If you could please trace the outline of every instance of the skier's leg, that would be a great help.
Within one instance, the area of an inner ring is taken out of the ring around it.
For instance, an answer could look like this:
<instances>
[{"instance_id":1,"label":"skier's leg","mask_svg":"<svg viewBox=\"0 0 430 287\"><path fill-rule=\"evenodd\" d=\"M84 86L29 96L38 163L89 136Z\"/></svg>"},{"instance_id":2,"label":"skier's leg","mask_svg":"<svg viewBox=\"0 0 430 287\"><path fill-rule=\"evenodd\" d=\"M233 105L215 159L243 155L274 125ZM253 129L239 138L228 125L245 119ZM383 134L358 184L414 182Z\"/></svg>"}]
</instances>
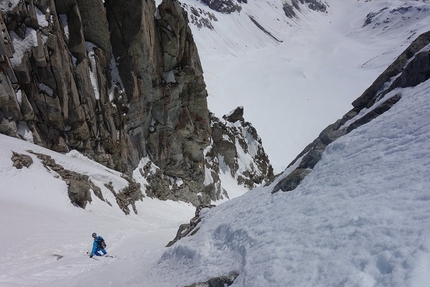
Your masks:
<instances>
[{"instance_id":1,"label":"skier's leg","mask_svg":"<svg viewBox=\"0 0 430 287\"><path fill-rule=\"evenodd\" d=\"M108 252L104 249L99 250L104 254L102 255L106 255L107 253Z\"/></svg>"}]
</instances>

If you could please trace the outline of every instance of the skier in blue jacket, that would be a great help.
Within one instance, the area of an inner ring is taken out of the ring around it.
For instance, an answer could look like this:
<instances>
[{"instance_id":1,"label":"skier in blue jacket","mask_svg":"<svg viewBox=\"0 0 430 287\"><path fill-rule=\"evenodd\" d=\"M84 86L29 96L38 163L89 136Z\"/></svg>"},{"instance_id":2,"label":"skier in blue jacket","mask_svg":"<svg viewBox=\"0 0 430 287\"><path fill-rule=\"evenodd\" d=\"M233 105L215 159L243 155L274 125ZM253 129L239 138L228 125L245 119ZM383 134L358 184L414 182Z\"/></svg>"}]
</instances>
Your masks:
<instances>
[{"instance_id":1,"label":"skier in blue jacket","mask_svg":"<svg viewBox=\"0 0 430 287\"><path fill-rule=\"evenodd\" d=\"M101 242L105 240L100 236L96 236L98 235L95 233L93 233L92 236L94 239L94 241L92 251L90 255L90 259L91 258L95 255L98 256L102 256L107 254L107 251L101 246ZM103 255L99 253L100 252L104 253L103 254Z\"/></svg>"}]
</instances>

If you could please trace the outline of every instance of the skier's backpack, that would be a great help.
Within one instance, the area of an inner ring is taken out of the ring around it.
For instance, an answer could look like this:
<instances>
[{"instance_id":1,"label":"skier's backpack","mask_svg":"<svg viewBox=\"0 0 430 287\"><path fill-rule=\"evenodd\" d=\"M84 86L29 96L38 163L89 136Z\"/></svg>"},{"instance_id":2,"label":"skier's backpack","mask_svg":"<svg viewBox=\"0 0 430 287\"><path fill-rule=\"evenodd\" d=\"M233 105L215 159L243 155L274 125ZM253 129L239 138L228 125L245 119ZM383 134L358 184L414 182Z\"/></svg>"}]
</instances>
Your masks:
<instances>
[{"instance_id":1,"label":"skier's backpack","mask_svg":"<svg viewBox=\"0 0 430 287\"><path fill-rule=\"evenodd\" d=\"M98 243L99 243L99 246L103 249L107 248L106 247L106 244L104 239L102 238L101 238Z\"/></svg>"}]
</instances>

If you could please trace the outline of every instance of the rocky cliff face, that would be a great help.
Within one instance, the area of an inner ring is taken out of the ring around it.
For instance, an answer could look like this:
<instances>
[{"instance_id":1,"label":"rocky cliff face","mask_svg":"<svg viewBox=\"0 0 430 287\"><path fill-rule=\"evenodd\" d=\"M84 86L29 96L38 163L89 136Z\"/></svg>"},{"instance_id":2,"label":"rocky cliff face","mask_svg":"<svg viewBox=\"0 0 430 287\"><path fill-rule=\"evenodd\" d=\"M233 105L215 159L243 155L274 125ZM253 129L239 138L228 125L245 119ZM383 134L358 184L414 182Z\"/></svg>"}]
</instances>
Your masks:
<instances>
[{"instance_id":1,"label":"rocky cliff face","mask_svg":"<svg viewBox=\"0 0 430 287\"><path fill-rule=\"evenodd\" d=\"M148 185L149 194L163 198L186 200L198 205L217 198L216 192L211 195L199 196L202 191L208 193L205 183L205 150L211 142L211 122L206 100L207 94L198 53L188 23L187 15L176 0L165 0L156 8L154 1L130 0L125 1L101 0L5 0L0 3L0 26L1 30L0 49L0 132L9 136L18 137L59 152L66 152L75 149L104 165L130 175L144 157L157 167L158 176L152 175ZM181 185L172 190L170 183L172 179L182 181Z\"/></svg>"},{"instance_id":2,"label":"rocky cliff face","mask_svg":"<svg viewBox=\"0 0 430 287\"><path fill-rule=\"evenodd\" d=\"M361 96L352 103L353 108L340 119L322 131L318 138L308 145L289 166L285 172L281 175L278 184L274 187L273 192L294 190L300 183L312 170L321 158L322 154L327 146L336 139L365 124L387 111L401 99L401 92L396 93L392 96L386 97L387 94L397 88L413 87L429 79L430 75L430 31L419 36L373 83Z\"/></svg>"},{"instance_id":3,"label":"rocky cliff face","mask_svg":"<svg viewBox=\"0 0 430 287\"><path fill-rule=\"evenodd\" d=\"M47 1L20 1L14 6L11 2L2 14L3 20L3 71L9 72L2 77L10 79L3 86L8 92L8 110L2 104L2 132L12 136L20 135L19 123L31 133L34 142L58 151L78 149L111 167L126 172L149 153L157 164L165 168L173 175L184 175L182 165L190 165L194 177L199 177L198 165L203 161L202 151L207 144L210 133L205 86L196 47L187 24L187 18L176 1L164 1L157 11L153 2L139 1L111 1L93 0ZM14 102L15 90L20 96Z\"/></svg>"},{"instance_id":4,"label":"rocky cliff face","mask_svg":"<svg viewBox=\"0 0 430 287\"><path fill-rule=\"evenodd\" d=\"M175 200L181 199L196 205L206 205L214 200L230 197L220 176L227 176L230 181L236 181L237 185L250 189L268 182L273 176L273 169L265 152L261 140L253 126L243 118L243 108L239 107L230 114L220 119L211 114L211 128L212 134L209 144L204 151L205 176L203 185L199 185L195 182L187 182L183 178L169 176L160 168L147 158L143 159L135 173L134 178L140 177L140 181L146 181L146 194L152 197ZM199 190L197 197L193 190Z\"/></svg>"}]
</instances>

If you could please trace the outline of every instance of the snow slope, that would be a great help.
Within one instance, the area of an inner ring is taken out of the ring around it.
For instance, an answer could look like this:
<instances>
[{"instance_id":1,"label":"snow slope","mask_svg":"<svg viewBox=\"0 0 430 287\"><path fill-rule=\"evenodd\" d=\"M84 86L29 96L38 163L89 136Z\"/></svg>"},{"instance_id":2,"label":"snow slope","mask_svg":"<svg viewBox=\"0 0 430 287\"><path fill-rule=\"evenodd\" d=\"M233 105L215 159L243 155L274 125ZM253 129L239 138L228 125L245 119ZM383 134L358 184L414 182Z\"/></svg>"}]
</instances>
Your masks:
<instances>
[{"instance_id":1,"label":"snow slope","mask_svg":"<svg viewBox=\"0 0 430 287\"><path fill-rule=\"evenodd\" d=\"M315 12L303 7L296 20L286 18L282 10L282 0L250 1L242 6L242 12L225 15L213 11L197 1L185 0L184 2L214 14L219 21L212 21L213 30L190 25L199 50L209 95L208 99L209 109L219 117L239 106L244 106L245 119L254 125L262 139L266 151L276 172L282 171L308 143L315 139L321 130L339 118L347 111L352 108L351 104L402 51L420 34L428 30L428 24L430 17L430 6L428 1L382 0L369 1L359 0L326 0L329 6L327 13ZM279 43L256 27L248 17L253 16L265 29L284 42ZM370 12L376 14L371 24L364 25Z\"/></svg>"},{"instance_id":2,"label":"snow slope","mask_svg":"<svg viewBox=\"0 0 430 287\"><path fill-rule=\"evenodd\" d=\"M270 194L273 187L259 188L208 211L197 234L179 242L162 256L157 267L169 271L159 286L182 286L235 272L239 274L233 286L429 286L430 278L430 216L429 212L430 188L430 152L428 145L430 138L430 103L428 99L430 92L430 80L416 87L393 91L392 94L401 93L403 98L390 110L381 116L329 145L322 159L296 190L286 193ZM174 277L177 283L169 282L170 277Z\"/></svg>"},{"instance_id":3,"label":"snow slope","mask_svg":"<svg viewBox=\"0 0 430 287\"><path fill-rule=\"evenodd\" d=\"M137 202L138 214L125 215L116 204L113 195L104 185L111 181L116 190L127 186L127 182L116 172L89 160L73 151L67 155L62 155L20 140L0 135L0 215L0 286L68 286L58 285L57 280L72 278L72 282L87 273L91 275L93 269L106 270L107 266L117 260L120 264L133 265L134 257L128 255L143 252L149 258L153 258L152 252L162 249L174 236L179 225L193 217L195 209L188 204L144 198L143 202ZM92 195L93 201L85 210L72 205L67 194L67 187L64 181L56 177L56 173L45 168L37 157L27 152L28 150L49 155L64 168L88 175L93 182L102 189L103 197L113 205L111 206ZM103 236L107 241L109 253L118 254L117 258L102 261L90 260L86 254L92 247L91 235L94 231ZM34 162L29 168L17 169L12 166L12 151L30 155Z\"/></svg>"},{"instance_id":4,"label":"snow slope","mask_svg":"<svg viewBox=\"0 0 430 287\"><path fill-rule=\"evenodd\" d=\"M239 273L233 286L393 286L426 287L430 281L430 215L428 211L430 196L430 125L428 121L430 117L430 79L414 88L396 89L391 94L402 94L401 100L392 108L381 116L329 145L322 159L297 189L291 192L271 194L274 183L270 187L259 188L203 212L204 218L199 230L194 236L182 239L170 248L162 247L173 237L177 226L192 217L193 209L185 204L145 199L138 204L139 215L124 216L115 205L111 207L97 199L85 210L71 206L67 199L65 185L36 161L29 169L16 170L10 165L11 150L24 153L29 148L52 155L55 160L68 168L85 172L94 180L111 181L117 185L124 184L116 174L75 155L60 155L4 136L0 137L1 214L1 229L0 286L185 286L219 276ZM109 245L108 252L117 257L92 260L83 253L91 247L90 234L95 231L104 236ZM107 191L103 190L106 199L111 199ZM55 254L64 255L60 260Z\"/></svg>"}]
</instances>

